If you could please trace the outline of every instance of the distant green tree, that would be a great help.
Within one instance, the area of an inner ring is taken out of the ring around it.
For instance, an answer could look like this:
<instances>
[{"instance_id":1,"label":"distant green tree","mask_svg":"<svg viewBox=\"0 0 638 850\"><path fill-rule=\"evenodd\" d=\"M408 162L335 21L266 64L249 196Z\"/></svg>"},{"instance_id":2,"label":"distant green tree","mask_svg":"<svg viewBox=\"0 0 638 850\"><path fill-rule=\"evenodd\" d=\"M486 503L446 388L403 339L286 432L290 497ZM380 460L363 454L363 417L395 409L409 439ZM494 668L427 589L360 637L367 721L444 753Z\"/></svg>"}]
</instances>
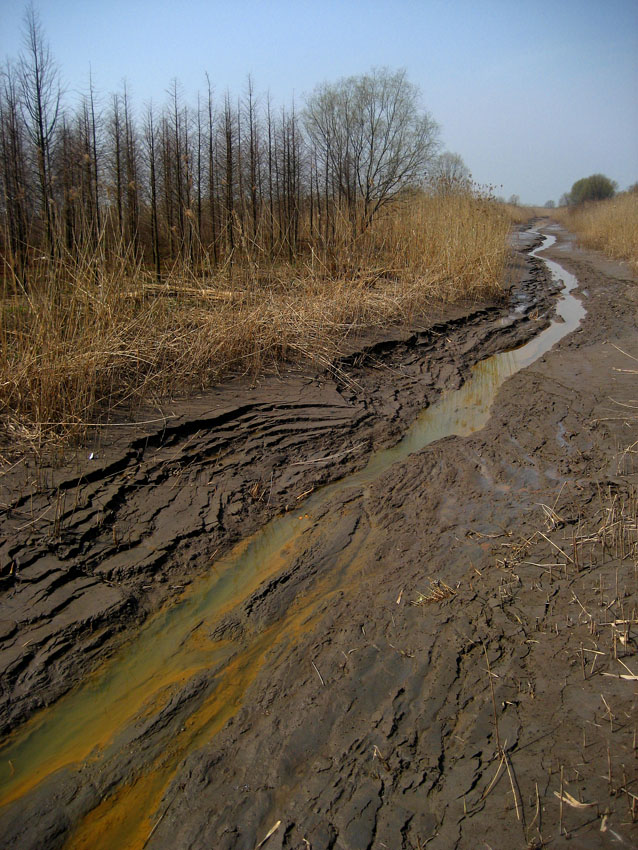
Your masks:
<instances>
[{"instance_id":1,"label":"distant green tree","mask_svg":"<svg viewBox=\"0 0 638 850\"><path fill-rule=\"evenodd\" d=\"M605 200L614 196L617 188L617 183L604 175L600 174L595 174L586 178L582 178L574 183L569 194L569 200L571 204L576 205L589 201Z\"/></svg>"}]
</instances>

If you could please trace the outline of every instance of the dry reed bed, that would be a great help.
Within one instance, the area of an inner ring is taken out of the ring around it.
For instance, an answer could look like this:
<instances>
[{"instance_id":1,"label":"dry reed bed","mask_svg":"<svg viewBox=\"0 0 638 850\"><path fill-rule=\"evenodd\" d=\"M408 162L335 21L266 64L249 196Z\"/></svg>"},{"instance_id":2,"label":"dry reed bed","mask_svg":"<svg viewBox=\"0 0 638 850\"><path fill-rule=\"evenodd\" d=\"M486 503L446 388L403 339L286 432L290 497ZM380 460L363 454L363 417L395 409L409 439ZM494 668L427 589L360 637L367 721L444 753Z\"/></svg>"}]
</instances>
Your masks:
<instances>
[{"instance_id":1,"label":"dry reed bed","mask_svg":"<svg viewBox=\"0 0 638 850\"><path fill-rule=\"evenodd\" d=\"M347 334L424 314L431 305L499 294L507 253L508 216L496 204L471 196L439 198L418 197L393 207L354 243L346 244L331 265L314 250L297 264L245 262L205 277L175 271L162 285L153 284L151 275L139 266L132 271L123 257L117 267L107 268L93 256L53 265L43 260L38 283L27 292L5 291L2 303L0 382L0 414L5 432L15 440L40 444L46 437L78 437L90 422L107 421L117 408L121 417L141 405L203 387L230 374L260 372L307 357L323 362L333 357Z\"/></svg>"},{"instance_id":2,"label":"dry reed bed","mask_svg":"<svg viewBox=\"0 0 638 850\"><path fill-rule=\"evenodd\" d=\"M633 268L638 271L638 193L633 192L622 194L610 200L590 203L579 207L557 210L554 214L567 227L578 235L581 242L588 247L602 251L615 258L629 261Z\"/></svg>"}]
</instances>

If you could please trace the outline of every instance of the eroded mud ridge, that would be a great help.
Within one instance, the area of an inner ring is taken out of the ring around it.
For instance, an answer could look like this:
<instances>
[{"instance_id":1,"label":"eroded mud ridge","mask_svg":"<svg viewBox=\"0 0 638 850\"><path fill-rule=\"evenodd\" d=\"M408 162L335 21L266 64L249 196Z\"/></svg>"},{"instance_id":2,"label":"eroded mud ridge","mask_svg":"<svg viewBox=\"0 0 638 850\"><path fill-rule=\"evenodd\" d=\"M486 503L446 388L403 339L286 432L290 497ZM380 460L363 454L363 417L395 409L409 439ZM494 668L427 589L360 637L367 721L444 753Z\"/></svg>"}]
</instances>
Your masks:
<instances>
[{"instance_id":1,"label":"eroded mud ridge","mask_svg":"<svg viewBox=\"0 0 638 850\"><path fill-rule=\"evenodd\" d=\"M2 655L4 726L12 725L83 677L105 648L116 648L116 632L154 610L194 575L201 575L180 601L153 614L134 641L76 690L14 731L0 757L4 805L0 812L0 831L13 847L222 847L264 848L391 848L559 845L603 847L635 844L638 785L635 736L637 601L635 474L623 447L633 442L633 425L619 406L636 395L628 354L635 356L636 286L626 271L590 255L561 249L559 239L554 257L586 287L588 315L551 352L503 384L486 428L469 437L449 437L401 459L378 449L393 442L420 409L472 377L471 365L500 349L526 342L544 326L557 286L533 258L522 267L508 305L474 307L418 331L371 342L322 377L297 377L251 389L226 390L194 411L103 450L77 474L60 474L48 494L19 494L23 478L7 476ZM293 510L221 559L216 554L287 506ZM357 469L348 486L317 486ZM372 449L387 464L366 472Z\"/></svg>"},{"instance_id":2,"label":"eroded mud ridge","mask_svg":"<svg viewBox=\"0 0 638 850\"><path fill-rule=\"evenodd\" d=\"M374 447L393 442L418 412L438 398L443 390L459 387L474 363L497 350L525 342L546 324L556 290L539 261L531 260L515 271L511 302L520 308L513 317L510 304L473 307L418 331L396 333L358 348L329 373L317 376L293 374L282 381L267 380L258 386L230 386L197 401L103 448L86 447L74 471L36 470L29 481L20 466L3 477L2 560L3 611L0 626L0 728L8 729L72 685L113 640L114 633L143 617L203 571L215 556L283 510L291 509L312 489L361 465Z\"/></svg>"}]
</instances>

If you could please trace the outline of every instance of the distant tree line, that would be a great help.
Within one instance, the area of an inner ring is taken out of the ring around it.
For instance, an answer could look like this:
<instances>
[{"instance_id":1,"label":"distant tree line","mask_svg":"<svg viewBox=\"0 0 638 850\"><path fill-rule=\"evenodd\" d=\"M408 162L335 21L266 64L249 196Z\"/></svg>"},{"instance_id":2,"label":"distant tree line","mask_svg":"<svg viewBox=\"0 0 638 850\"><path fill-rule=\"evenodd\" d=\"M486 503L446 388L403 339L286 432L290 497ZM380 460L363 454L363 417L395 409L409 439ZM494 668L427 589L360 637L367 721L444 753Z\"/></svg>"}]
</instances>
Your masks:
<instances>
[{"instance_id":1,"label":"distant tree line","mask_svg":"<svg viewBox=\"0 0 638 850\"><path fill-rule=\"evenodd\" d=\"M26 13L24 50L17 62L7 62L0 74L0 253L5 273L26 284L35 256L67 259L91 253L105 261L116 256L144 262L159 279L178 262L197 272L232 267L236 261L287 260L312 253L328 257L342 239L357 239L383 207L409 188L420 185L436 161L438 149L438 125L419 107L419 93L402 72L383 69L317 87L303 106L275 107L269 97L257 97L251 77L241 97L216 96L211 79L193 107L185 103L178 81L173 81L162 109L149 104L138 114L126 85L101 104L93 83L73 110L65 104L58 71L33 8ZM454 161L449 161L445 179L454 179Z\"/></svg>"}]
</instances>

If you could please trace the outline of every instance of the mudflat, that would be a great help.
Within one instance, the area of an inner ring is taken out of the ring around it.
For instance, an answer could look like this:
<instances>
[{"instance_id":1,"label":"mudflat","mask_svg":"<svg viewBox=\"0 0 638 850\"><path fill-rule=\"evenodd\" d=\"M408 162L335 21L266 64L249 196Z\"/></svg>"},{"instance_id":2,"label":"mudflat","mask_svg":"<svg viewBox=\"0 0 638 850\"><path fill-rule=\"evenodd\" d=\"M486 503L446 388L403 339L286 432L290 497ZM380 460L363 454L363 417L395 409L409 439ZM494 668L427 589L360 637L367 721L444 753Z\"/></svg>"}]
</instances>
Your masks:
<instances>
[{"instance_id":1,"label":"mudflat","mask_svg":"<svg viewBox=\"0 0 638 850\"><path fill-rule=\"evenodd\" d=\"M383 336L352 340L352 350L321 372L308 366L252 382L242 379L149 416L136 425L108 429L61 468L16 463L2 475L0 662L1 679L0 833L12 848L103 847L198 848L447 848L557 846L634 847L638 840L638 505L634 459L638 290L629 268L576 248L568 234L546 221L537 228L558 238L545 255L576 276L586 314L577 328L527 367L505 379L492 355L527 344L550 323L560 287L543 261L529 253L541 243L538 233L521 234L504 301L456 307L410 328L389 328ZM437 422L422 442L393 448L425 408L452 417L456 390L476 378L476 408L496 390L487 420L463 422L462 433L438 439Z\"/></svg>"}]
</instances>

